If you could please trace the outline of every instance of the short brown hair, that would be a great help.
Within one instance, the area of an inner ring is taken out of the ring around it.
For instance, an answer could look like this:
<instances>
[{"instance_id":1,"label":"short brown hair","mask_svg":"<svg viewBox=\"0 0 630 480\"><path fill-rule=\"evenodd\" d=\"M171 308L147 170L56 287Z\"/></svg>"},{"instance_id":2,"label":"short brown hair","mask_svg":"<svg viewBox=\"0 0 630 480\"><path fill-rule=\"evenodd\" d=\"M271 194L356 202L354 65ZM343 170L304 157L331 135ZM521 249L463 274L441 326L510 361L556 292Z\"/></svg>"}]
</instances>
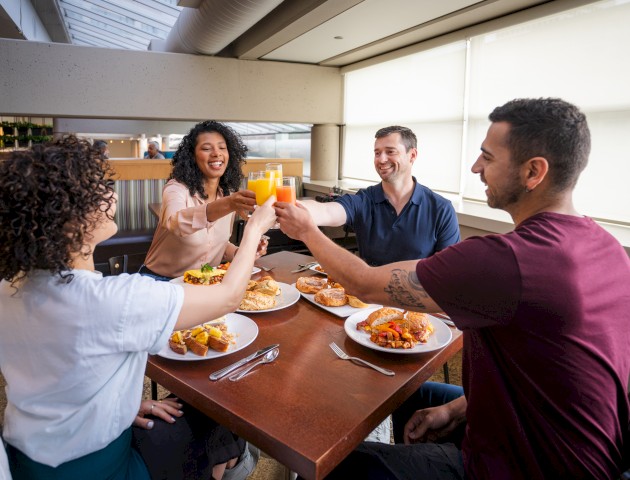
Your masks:
<instances>
[{"instance_id":1,"label":"short brown hair","mask_svg":"<svg viewBox=\"0 0 630 480\"><path fill-rule=\"evenodd\" d=\"M416 136L410 128L399 126L389 126L379 129L376 133L374 138L381 138L395 133L399 133L401 137L401 140L407 151L408 151L412 148L417 148L417 140Z\"/></svg>"}]
</instances>

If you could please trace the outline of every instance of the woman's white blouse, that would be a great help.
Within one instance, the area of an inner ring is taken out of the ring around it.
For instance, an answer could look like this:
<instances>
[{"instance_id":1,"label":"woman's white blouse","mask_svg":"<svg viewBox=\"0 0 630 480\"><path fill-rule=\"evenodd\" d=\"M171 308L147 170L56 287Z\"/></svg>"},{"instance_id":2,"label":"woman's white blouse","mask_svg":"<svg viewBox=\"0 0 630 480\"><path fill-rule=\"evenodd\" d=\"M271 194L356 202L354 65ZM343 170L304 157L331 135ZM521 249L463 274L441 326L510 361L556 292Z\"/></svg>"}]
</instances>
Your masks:
<instances>
[{"instance_id":1,"label":"woman's white blouse","mask_svg":"<svg viewBox=\"0 0 630 480\"><path fill-rule=\"evenodd\" d=\"M105 447L132 424L140 406L147 353L156 353L167 343L181 309L184 295L182 287L135 274L104 277L99 273L82 270L71 270L74 278L68 282L45 271L38 271L19 285L17 291L6 281L0 282L0 368L7 382L7 406L5 414L3 435L5 440L36 461L52 466L83 456Z\"/></svg>"}]
</instances>

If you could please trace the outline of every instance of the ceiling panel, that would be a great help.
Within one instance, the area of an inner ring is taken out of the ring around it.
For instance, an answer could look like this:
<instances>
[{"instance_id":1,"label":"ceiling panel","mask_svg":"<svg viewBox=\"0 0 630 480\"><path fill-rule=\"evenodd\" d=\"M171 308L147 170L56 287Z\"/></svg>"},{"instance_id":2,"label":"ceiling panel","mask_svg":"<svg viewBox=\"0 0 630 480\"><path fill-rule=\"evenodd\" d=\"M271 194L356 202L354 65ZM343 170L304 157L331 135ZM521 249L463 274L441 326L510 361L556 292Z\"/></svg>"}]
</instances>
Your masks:
<instances>
[{"instance_id":1,"label":"ceiling panel","mask_svg":"<svg viewBox=\"0 0 630 480\"><path fill-rule=\"evenodd\" d=\"M477 3L479 0L418 0L414 1L404 0L365 0L263 57L264 59L288 61L304 63L319 63L327 59L371 43Z\"/></svg>"}]
</instances>

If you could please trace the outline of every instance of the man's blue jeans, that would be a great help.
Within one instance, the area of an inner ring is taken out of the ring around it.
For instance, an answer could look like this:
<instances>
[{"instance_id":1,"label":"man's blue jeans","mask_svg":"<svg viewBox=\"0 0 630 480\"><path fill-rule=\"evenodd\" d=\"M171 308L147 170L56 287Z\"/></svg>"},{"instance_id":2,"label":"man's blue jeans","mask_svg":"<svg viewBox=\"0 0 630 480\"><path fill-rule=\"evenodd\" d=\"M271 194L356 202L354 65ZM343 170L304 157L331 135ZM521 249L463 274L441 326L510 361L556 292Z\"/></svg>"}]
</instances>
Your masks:
<instances>
[{"instance_id":1,"label":"man's blue jeans","mask_svg":"<svg viewBox=\"0 0 630 480\"><path fill-rule=\"evenodd\" d=\"M425 382L422 386L403 403L392 415L394 439L395 443L404 443L403 437L405 425L415 411L426 408L434 407L442 405L454 400L464 394L462 387L454 385L435 382Z\"/></svg>"}]
</instances>

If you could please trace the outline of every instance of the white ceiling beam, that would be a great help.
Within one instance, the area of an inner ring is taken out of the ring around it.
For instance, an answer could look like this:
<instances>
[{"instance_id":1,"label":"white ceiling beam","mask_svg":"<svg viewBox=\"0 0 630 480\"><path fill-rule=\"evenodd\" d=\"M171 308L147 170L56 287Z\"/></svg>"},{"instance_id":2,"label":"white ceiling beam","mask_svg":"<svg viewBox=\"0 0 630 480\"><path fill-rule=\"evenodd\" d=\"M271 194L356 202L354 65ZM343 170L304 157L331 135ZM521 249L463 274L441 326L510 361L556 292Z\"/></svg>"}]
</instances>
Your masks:
<instances>
[{"instance_id":1,"label":"white ceiling beam","mask_svg":"<svg viewBox=\"0 0 630 480\"><path fill-rule=\"evenodd\" d=\"M234 42L232 46L234 56L241 59L251 60L258 59L287 43L345 11L364 1L363 0L302 0L298 2L285 2L278 7Z\"/></svg>"}]
</instances>

